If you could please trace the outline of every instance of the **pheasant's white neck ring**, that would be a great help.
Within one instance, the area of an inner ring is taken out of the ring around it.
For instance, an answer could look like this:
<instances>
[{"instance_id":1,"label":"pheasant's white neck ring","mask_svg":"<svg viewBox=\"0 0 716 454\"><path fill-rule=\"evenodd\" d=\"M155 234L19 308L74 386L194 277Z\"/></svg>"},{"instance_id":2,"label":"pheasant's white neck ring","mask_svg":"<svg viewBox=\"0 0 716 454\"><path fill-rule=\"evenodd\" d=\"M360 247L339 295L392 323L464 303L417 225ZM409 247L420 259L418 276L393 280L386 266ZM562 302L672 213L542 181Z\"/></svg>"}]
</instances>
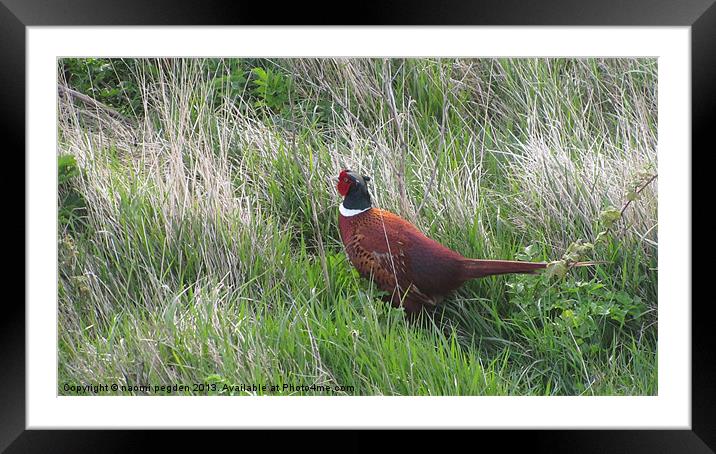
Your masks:
<instances>
[{"instance_id":1,"label":"pheasant's white neck ring","mask_svg":"<svg viewBox=\"0 0 716 454\"><path fill-rule=\"evenodd\" d=\"M339 206L339 210L341 215L345 217L351 217L366 211L370 209L372 207L368 207L364 209L349 209L344 207L342 202Z\"/></svg>"}]
</instances>

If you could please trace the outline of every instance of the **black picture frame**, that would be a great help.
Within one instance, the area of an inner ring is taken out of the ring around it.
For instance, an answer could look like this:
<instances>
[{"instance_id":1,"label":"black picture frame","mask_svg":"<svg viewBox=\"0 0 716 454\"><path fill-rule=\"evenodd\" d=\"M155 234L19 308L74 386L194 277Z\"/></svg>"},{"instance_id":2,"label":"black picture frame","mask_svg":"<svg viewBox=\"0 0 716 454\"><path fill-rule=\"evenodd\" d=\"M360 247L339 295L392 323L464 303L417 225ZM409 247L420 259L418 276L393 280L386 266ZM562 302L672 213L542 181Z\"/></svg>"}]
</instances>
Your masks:
<instances>
[{"instance_id":1,"label":"black picture frame","mask_svg":"<svg viewBox=\"0 0 716 454\"><path fill-rule=\"evenodd\" d=\"M296 3L291 6L256 2L168 1L143 2L127 0L121 2L78 0L70 1L0 0L0 111L6 157L25 155L12 150L25 150L25 78L26 26L100 25L287 25L299 23L317 25L454 25L575 26L691 26L692 150L712 151L711 133L713 113L716 109L716 7L713 0L668 1L664 0L607 0L589 2L497 0L481 2L436 1L431 3L393 2L372 6L367 4L329 5ZM715 452L716 445L716 357L710 319L713 303L708 296L692 302L692 430L586 430L518 431L508 435L495 430L469 436L480 446L489 447L490 442L520 444L532 450L554 452ZM232 436L235 444L244 442L225 432L219 436L160 431L94 431L26 430L25 333L25 307L7 297L0 319L0 452L99 452L146 448L145 438L157 436L169 446L183 446L193 438L212 439L203 449ZM362 433L334 431L345 446L368 445ZM707 282L709 269L693 263L692 282ZM414 432L394 438L394 443L405 449L412 441L424 439ZM692 166L692 181L708 181L708 166ZM20 229L15 215L5 218L6 226L22 230L28 243L24 216ZM261 443L296 443L295 434L285 437L271 437ZM428 434L446 448L447 437ZM308 436L309 442L321 445L325 439ZM699 224L692 221L692 226L708 228L708 222ZM694 197L701 193L691 190Z\"/></svg>"}]
</instances>

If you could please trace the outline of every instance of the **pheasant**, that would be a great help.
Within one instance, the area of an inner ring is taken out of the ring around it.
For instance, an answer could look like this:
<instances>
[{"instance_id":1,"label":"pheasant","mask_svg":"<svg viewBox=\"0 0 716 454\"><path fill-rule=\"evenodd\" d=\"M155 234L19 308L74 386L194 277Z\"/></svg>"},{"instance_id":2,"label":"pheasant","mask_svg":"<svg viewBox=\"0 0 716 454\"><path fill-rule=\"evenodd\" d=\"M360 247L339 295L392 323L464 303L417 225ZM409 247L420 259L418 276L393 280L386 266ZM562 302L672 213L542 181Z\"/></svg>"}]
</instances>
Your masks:
<instances>
[{"instance_id":1,"label":"pheasant","mask_svg":"<svg viewBox=\"0 0 716 454\"><path fill-rule=\"evenodd\" d=\"M394 307L402 307L410 314L418 313L425 307L434 307L448 294L461 286L468 280L489 276L516 273L532 273L546 268L549 263L500 260L488 260L467 258L427 237L408 221L391 212L372 206L370 194L367 187L370 178L345 169L340 172L337 189L344 200L339 207L339 227L341 238L350 261L363 278L372 279L380 289L389 293L386 297ZM589 266L595 262L580 262L573 266Z\"/></svg>"}]
</instances>

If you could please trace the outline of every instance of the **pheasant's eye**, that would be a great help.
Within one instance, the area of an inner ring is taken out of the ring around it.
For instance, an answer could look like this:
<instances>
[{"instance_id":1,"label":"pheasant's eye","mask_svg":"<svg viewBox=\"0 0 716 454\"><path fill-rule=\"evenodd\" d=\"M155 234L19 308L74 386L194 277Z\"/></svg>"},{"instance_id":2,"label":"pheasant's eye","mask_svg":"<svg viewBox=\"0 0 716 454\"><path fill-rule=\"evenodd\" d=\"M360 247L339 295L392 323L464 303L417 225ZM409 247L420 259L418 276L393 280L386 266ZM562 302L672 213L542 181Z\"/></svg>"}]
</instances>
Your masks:
<instances>
[{"instance_id":1,"label":"pheasant's eye","mask_svg":"<svg viewBox=\"0 0 716 454\"><path fill-rule=\"evenodd\" d=\"M343 181L344 183L348 183L348 179L346 178L344 178Z\"/></svg>"}]
</instances>

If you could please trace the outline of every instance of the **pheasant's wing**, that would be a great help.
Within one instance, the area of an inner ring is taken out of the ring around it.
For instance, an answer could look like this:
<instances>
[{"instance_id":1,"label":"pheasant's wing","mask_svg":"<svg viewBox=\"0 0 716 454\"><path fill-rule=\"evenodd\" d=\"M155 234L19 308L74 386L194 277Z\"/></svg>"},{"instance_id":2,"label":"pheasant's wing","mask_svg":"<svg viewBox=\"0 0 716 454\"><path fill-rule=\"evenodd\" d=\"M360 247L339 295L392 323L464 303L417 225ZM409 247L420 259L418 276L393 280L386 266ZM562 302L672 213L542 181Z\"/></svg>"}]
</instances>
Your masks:
<instances>
[{"instance_id":1,"label":"pheasant's wing","mask_svg":"<svg viewBox=\"0 0 716 454\"><path fill-rule=\"evenodd\" d=\"M366 232L365 229L357 228L350 243L346 245L346 250L354 265L361 275L372 278L382 290L391 291L405 281L407 266L402 255L397 247L396 239L377 238L372 232Z\"/></svg>"},{"instance_id":2,"label":"pheasant's wing","mask_svg":"<svg viewBox=\"0 0 716 454\"><path fill-rule=\"evenodd\" d=\"M392 293L393 298L398 298L402 300L415 300L423 304L436 305L436 300L422 292L411 277L411 271L413 267L409 253L411 238L414 234L412 226L405 226L389 217L382 218L377 216L356 227L353 240L346 246L355 266L363 276L372 278L381 289Z\"/></svg>"},{"instance_id":3,"label":"pheasant's wing","mask_svg":"<svg viewBox=\"0 0 716 454\"><path fill-rule=\"evenodd\" d=\"M393 213L382 211L364 226L366 239L370 239L367 249L378 253L387 269L394 272L400 279L401 286L405 291L411 283L417 292L429 298L445 295L462 284L461 275L464 259L461 255L428 237L411 224Z\"/></svg>"}]
</instances>

